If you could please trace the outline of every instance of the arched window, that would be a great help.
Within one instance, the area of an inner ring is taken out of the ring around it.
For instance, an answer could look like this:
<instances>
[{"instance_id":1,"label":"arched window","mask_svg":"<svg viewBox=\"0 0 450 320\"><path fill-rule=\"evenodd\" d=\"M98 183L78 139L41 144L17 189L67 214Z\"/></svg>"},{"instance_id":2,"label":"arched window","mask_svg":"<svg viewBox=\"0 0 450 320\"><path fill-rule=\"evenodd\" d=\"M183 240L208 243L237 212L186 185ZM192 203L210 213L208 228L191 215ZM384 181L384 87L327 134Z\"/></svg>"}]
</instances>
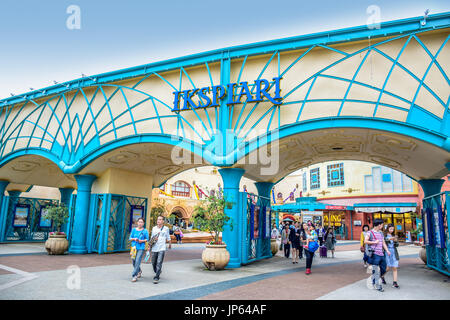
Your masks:
<instances>
[{"instance_id":1,"label":"arched window","mask_svg":"<svg viewBox=\"0 0 450 320\"><path fill-rule=\"evenodd\" d=\"M176 181L172 186L172 195L176 196L189 197L190 195L190 186L186 183L183 181Z\"/></svg>"}]
</instances>

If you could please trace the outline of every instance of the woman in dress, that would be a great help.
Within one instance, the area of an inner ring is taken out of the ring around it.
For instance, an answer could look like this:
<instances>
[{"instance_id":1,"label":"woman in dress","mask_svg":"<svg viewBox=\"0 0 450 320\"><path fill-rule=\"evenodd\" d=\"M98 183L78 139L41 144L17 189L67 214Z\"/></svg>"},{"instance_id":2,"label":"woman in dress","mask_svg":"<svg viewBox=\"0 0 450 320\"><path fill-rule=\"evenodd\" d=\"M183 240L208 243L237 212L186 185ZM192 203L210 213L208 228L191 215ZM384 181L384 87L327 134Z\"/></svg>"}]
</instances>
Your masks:
<instances>
[{"instance_id":1,"label":"woman in dress","mask_svg":"<svg viewBox=\"0 0 450 320\"><path fill-rule=\"evenodd\" d=\"M393 274L393 283L392 287L399 289L397 274L397 270L399 262L399 257L397 249L398 245L398 239L395 233L395 228L393 224L389 224L386 230L385 237L385 241L389 251L390 251L390 255L385 253L386 264L387 266L385 274L391 269Z\"/></svg>"},{"instance_id":2,"label":"woman in dress","mask_svg":"<svg viewBox=\"0 0 450 320\"><path fill-rule=\"evenodd\" d=\"M331 251L332 255L332 258L334 258L334 254L336 241L333 228L329 227L326 232L324 238L325 243L327 250L327 251Z\"/></svg>"},{"instance_id":3,"label":"woman in dress","mask_svg":"<svg viewBox=\"0 0 450 320\"><path fill-rule=\"evenodd\" d=\"M290 230L290 234L289 238L292 248L292 263L294 264L298 263L299 254L300 246L300 232L299 223L297 220L294 224L294 227Z\"/></svg>"}]
</instances>

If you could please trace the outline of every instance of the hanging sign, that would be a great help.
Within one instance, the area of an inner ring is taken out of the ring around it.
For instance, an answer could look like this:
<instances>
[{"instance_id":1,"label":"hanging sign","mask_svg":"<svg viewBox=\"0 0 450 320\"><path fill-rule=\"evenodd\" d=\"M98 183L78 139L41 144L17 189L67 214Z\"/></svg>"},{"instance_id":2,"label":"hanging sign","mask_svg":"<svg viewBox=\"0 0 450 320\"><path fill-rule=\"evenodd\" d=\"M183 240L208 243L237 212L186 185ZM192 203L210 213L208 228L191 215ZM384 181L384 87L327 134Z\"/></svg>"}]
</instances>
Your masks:
<instances>
[{"instance_id":1,"label":"hanging sign","mask_svg":"<svg viewBox=\"0 0 450 320\"><path fill-rule=\"evenodd\" d=\"M39 227L42 228L51 228L52 224L52 221L48 219L45 218L45 217L47 213L48 208L46 207L42 207L40 208L40 212Z\"/></svg>"},{"instance_id":2,"label":"hanging sign","mask_svg":"<svg viewBox=\"0 0 450 320\"><path fill-rule=\"evenodd\" d=\"M131 205L130 224L130 228L129 226L130 232L133 228L137 227L137 222L139 218L144 218L144 206L138 205L133 205L132 207Z\"/></svg>"},{"instance_id":3,"label":"hanging sign","mask_svg":"<svg viewBox=\"0 0 450 320\"><path fill-rule=\"evenodd\" d=\"M30 205L28 204L16 204L14 213L13 226L13 227L26 228L28 225L28 220L30 209Z\"/></svg>"}]
</instances>

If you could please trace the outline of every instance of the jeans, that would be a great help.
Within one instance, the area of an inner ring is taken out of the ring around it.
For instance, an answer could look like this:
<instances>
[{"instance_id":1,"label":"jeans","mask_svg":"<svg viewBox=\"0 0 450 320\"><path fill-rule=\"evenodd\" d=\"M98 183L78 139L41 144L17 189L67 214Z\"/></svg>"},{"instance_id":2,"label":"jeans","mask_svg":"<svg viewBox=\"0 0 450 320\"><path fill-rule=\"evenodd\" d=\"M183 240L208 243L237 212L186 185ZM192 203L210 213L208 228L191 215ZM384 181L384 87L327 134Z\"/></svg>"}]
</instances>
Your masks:
<instances>
[{"instance_id":1,"label":"jeans","mask_svg":"<svg viewBox=\"0 0 450 320\"><path fill-rule=\"evenodd\" d=\"M320 247L321 246L323 245L323 237L318 237Z\"/></svg>"},{"instance_id":2,"label":"jeans","mask_svg":"<svg viewBox=\"0 0 450 320\"><path fill-rule=\"evenodd\" d=\"M137 251L135 259L132 259L132 263L134 268L132 275L133 278L137 276L140 271L141 273L141 269L140 267L141 263L145 250L146 249L139 249Z\"/></svg>"},{"instance_id":3,"label":"jeans","mask_svg":"<svg viewBox=\"0 0 450 320\"><path fill-rule=\"evenodd\" d=\"M304 249L302 243L300 243L299 254L299 258L302 259L303 257L303 251Z\"/></svg>"},{"instance_id":4,"label":"jeans","mask_svg":"<svg viewBox=\"0 0 450 320\"><path fill-rule=\"evenodd\" d=\"M288 243L286 244L284 244L284 253L286 258L289 258L290 254L290 244Z\"/></svg>"},{"instance_id":5,"label":"jeans","mask_svg":"<svg viewBox=\"0 0 450 320\"><path fill-rule=\"evenodd\" d=\"M379 284L380 276L383 276L386 271L386 263L384 255L382 256L378 256L380 255L373 254L371 258L370 257L368 262L372 265L372 283L379 287ZM376 267L378 266L379 268Z\"/></svg>"},{"instance_id":6,"label":"jeans","mask_svg":"<svg viewBox=\"0 0 450 320\"><path fill-rule=\"evenodd\" d=\"M181 242L181 235L179 234L174 234L176 238L177 243L178 242Z\"/></svg>"},{"instance_id":7,"label":"jeans","mask_svg":"<svg viewBox=\"0 0 450 320\"><path fill-rule=\"evenodd\" d=\"M367 263L369 258L366 253L365 251L364 253L363 260L366 264Z\"/></svg>"},{"instance_id":8,"label":"jeans","mask_svg":"<svg viewBox=\"0 0 450 320\"><path fill-rule=\"evenodd\" d=\"M310 251L305 249L304 251L306 256L306 267L307 269L311 269L313 259L314 255L314 253Z\"/></svg>"},{"instance_id":9,"label":"jeans","mask_svg":"<svg viewBox=\"0 0 450 320\"><path fill-rule=\"evenodd\" d=\"M161 251L157 252L152 252L152 263L153 269L156 275L155 274L155 278L159 279L162 269L162 264L164 259L165 251Z\"/></svg>"}]
</instances>

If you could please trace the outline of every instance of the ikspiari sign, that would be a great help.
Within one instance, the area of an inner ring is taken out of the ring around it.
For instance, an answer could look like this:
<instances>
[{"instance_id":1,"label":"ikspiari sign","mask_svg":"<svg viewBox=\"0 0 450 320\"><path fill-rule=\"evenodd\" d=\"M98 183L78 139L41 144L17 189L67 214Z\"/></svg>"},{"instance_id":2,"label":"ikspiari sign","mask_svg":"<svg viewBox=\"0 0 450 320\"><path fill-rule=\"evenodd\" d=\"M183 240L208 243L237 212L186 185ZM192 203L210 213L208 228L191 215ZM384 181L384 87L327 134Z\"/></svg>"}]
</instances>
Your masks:
<instances>
[{"instance_id":1,"label":"ikspiari sign","mask_svg":"<svg viewBox=\"0 0 450 320\"><path fill-rule=\"evenodd\" d=\"M213 86L181 91L177 91L173 92L174 96L174 102L172 111L181 111L200 108L217 107L220 105L221 100L226 99L226 104L229 105L241 103L241 98L245 95L247 103L254 102L261 102L265 100L277 105L281 104L282 99L280 95L281 91L280 86L281 77L272 78L273 82L270 82L265 79L259 79L254 81L254 84L249 85L248 82L230 83L226 86L220 85ZM192 99L196 96L198 99ZM268 92L272 90L272 94ZM197 104L194 100L198 100Z\"/></svg>"}]
</instances>

